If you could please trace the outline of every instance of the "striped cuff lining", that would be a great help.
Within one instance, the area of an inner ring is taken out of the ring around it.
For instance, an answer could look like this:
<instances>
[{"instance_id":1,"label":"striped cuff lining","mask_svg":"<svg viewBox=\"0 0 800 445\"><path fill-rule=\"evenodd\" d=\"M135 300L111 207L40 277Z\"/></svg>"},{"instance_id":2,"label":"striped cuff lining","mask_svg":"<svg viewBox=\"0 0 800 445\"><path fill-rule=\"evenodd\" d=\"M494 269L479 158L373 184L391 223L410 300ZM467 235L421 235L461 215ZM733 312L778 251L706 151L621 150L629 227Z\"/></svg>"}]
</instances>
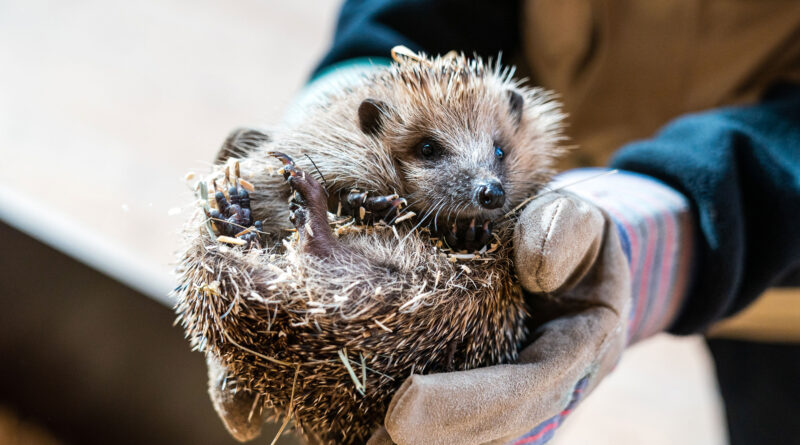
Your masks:
<instances>
[{"instance_id":1,"label":"striped cuff lining","mask_svg":"<svg viewBox=\"0 0 800 445\"><path fill-rule=\"evenodd\" d=\"M623 249L628 258L631 271L633 303L629 317L628 342L632 343L665 330L680 310L689 283L693 237L691 216L688 201L680 194L657 180L636 173L624 172L598 177L605 169L578 169L559 175L550 187L557 188L583 180L583 182L565 188L602 208L610 215L617 227Z\"/></svg>"},{"instance_id":2,"label":"striped cuff lining","mask_svg":"<svg viewBox=\"0 0 800 445\"><path fill-rule=\"evenodd\" d=\"M542 445L549 441L554 435L556 430L575 407L582 397L588 382L588 377L585 377L576 384L570 401L566 407L561 412L539 425L523 436L513 441L508 445Z\"/></svg>"}]
</instances>

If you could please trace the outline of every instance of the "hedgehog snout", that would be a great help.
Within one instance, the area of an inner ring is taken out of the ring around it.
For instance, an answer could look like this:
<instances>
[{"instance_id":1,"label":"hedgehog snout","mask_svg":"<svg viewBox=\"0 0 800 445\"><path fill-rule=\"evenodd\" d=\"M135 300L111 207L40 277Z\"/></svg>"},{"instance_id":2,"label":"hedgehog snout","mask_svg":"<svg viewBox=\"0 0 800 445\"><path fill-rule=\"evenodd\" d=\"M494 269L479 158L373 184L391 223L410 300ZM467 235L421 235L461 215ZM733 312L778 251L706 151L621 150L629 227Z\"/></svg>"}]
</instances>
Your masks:
<instances>
[{"instance_id":1,"label":"hedgehog snout","mask_svg":"<svg viewBox=\"0 0 800 445\"><path fill-rule=\"evenodd\" d=\"M496 209L502 207L505 201L505 192L501 182L495 179L492 179L484 182L478 186L476 196L478 203L483 207L487 209Z\"/></svg>"}]
</instances>

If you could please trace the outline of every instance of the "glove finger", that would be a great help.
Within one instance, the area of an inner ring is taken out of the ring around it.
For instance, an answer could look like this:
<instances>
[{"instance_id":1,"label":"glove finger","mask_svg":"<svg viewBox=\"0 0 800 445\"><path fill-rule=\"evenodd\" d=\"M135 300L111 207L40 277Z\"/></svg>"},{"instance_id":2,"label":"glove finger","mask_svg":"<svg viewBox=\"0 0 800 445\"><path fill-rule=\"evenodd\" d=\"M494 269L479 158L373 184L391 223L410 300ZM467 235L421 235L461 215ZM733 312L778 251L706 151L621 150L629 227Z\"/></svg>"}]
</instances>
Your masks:
<instances>
[{"instance_id":1,"label":"glove finger","mask_svg":"<svg viewBox=\"0 0 800 445\"><path fill-rule=\"evenodd\" d=\"M605 307L593 307L579 314L571 315L545 325L536 341L524 350L519 364L501 365L458 372L409 377L392 400L385 421L386 428L395 442L402 445L415 444L482 443L491 442L512 434L522 435L538 424L561 412L570 400L573 388L579 380L591 372L607 340L621 331L617 314Z\"/></svg>"},{"instance_id":2,"label":"glove finger","mask_svg":"<svg viewBox=\"0 0 800 445\"><path fill-rule=\"evenodd\" d=\"M231 387L226 382L227 371L218 359L209 355L207 359L209 382L209 395L216 411L229 433L237 440L243 442L251 440L259 436L266 416L255 404L257 401L254 393Z\"/></svg>"},{"instance_id":3,"label":"glove finger","mask_svg":"<svg viewBox=\"0 0 800 445\"><path fill-rule=\"evenodd\" d=\"M557 297L563 300L578 301L607 307L619 314L629 314L631 302L631 273L627 258L622 248L616 228L613 224L607 224L602 235L602 244L591 268L575 286Z\"/></svg>"},{"instance_id":4,"label":"glove finger","mask_svg":"<svg viewBox=\"0 0 800 445\"><path fill-rule=\"evenodd\" d=\"M569 193L561 192L547 194L531 202L523 211L516 226L514 235L515 263L521 282L525 289L533 293L548 293L571 288L590 270L596 258L602 243L606 219L602 212L595 206Z\"/></svg>"},{"instance_id":5,"label":"glove finger","mask_svg":"<svg viewBox=\"0 0 800 445\"><path fill-rule=\"evenodd\" d=\"M367 445L394 445L394 443L389 435L387 431L383 426L373 433L367 442Z\"/></svg>"}]
</instances>

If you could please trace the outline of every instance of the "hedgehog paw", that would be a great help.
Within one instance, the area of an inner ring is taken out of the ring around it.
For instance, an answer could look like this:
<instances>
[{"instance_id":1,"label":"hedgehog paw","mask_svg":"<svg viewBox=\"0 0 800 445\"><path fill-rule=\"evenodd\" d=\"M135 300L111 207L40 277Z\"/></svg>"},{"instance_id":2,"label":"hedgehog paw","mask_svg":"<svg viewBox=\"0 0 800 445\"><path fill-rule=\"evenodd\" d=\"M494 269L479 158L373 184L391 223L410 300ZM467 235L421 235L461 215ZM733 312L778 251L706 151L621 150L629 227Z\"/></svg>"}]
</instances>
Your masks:
<instances>
[{"instance_id":1,"label":"hedgehog paw","mask_svg":"<svg viewBox=\"0 0 800 445\"><path fill-rule=\"evenodd\" d=\"M469 220L460 220L453 223L448 227L441 231L444 239L448 246L454 250L465 250L470 251L479 250L488 244L491 239L492 229L492 223L489 219L481 222L473 218Z\"/></svg>"},{"instance_id":2,"label":"hedgehog paw","mask_svg":"<svg viewBox=\"0 0 800 445\"><path fill-rule=\"evenodd\" d=\"M259 241L263 226L261 221L253 221L249 193L239 185L229 188L227 199L223 191L217 191L215 195L216 209L211 209L208 215L217 231L221 235L240 239L245 241L247 246Z\"/></svg>"},{"instance_id":3,"label":"hedgehog paw","mask_svg":"<svg viewBox=\"0 0 800 445\"><path fill-rule=\"evenodd\" d=\"M335 238L330 228L327 217L327 193L323 186L311 175L297 167L290 157L282 153L275 152L271 155L277 158L284 164L282 168L283 174L293 192L289 204L290 220L296 228L304 251L322 257L330 256L338 246Z\"/></svg>"},{"instance_id":4,"label":"hedgehog paw","mask_svg":"<svg viewBox=\"0 0 800 445\"><path fill-rule=\"evenodd\" d=\"M367 192L356 189L352 189L346 195L340 193L340 209L337 213L343 213L353 217L358 224L372 224L381 221L391 225L405 214L401 211L407 204L406 199L400 197L396 194L374 196Z\"/></svg>"}]
</instances>

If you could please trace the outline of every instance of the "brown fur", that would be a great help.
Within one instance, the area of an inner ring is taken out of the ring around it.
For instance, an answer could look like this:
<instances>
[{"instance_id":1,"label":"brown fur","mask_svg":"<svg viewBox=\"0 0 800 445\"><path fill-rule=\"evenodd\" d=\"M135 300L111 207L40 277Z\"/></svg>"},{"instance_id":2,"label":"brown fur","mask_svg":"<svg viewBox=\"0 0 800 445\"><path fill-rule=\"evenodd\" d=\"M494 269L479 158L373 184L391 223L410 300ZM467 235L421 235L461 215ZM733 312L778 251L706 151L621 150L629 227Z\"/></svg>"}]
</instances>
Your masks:
<instances>
[{"instance_id":1,"label":"brown fur","mask_svg":"<svg viewBox=\"0 0 800 445\"><path fill-rule=\"evenodd\" d=\"M413 230L413 224L401 224L396 233L385 225L338 231L338 242L343 248L325 259L301 251L294 236L282 241L291 227L287 205L290 191L281 175L270 173L279 165L265 153L275 149L291 155L302 169L320 178L305 154L316 162L332 197L351 188L406 197L416 213L449 221L465 218L497 219L532 194L550 177L552 160L559 152L561 114L549 94L537 89L528 89L511 80L511 71L462 57L407 60L366 76L323 99L309 110L301 123L277 130L257 148L249 147L240 162L243 177L256 186L251 195L254 218L264 220L264 230L271 235L267 249L246 249L216 243L205 230L202 210L197 212L187 225L177 308L179 319L194 347L217 358L228 370L228 387L256 394L252 408L256 414L267 408L279 416L292 415L296 426L314 443L362 443L381 422L391 395L409 374L472 368L513 361L526 334L527 311L513 266L510 241L513 221L498 222L493 249L474 260L455 263L425 230ZM504 207L486 210L471 203L471 181L482 174L500 175L507 193ZM413 154L413 146L424 136L434 137L450 150L445 167L429 168ZM381 109L380 128L376 133L362 131L358 106L369 97L389 106ZM487 173L484 166L492 165L493 147L499 141L507 151L501 167ZM345 353L357 378L367 381L362 395L339 355ZM509 99L509 91L516 91L525 99L520 111ZM219 168L208 177L222 180Z\"/></svg>"}]
</instances>

